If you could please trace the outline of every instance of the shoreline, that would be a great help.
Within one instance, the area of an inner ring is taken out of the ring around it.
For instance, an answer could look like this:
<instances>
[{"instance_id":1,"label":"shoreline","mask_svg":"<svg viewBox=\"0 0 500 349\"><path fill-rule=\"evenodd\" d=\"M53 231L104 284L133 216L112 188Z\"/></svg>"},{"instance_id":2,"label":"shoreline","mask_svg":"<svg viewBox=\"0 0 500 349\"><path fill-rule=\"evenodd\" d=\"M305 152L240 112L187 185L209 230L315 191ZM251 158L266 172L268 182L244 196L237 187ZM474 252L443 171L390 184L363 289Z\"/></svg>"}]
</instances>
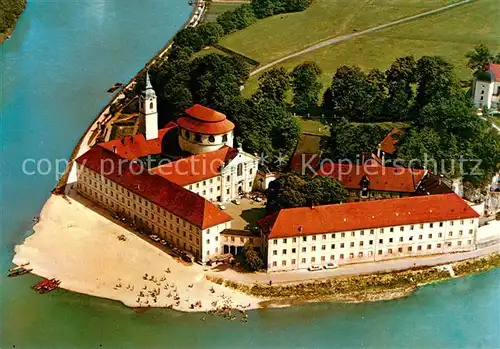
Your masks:
<instances>
[{"instance_id":1,"label":"shoreline","mask_svg":"<svg viewBox=\"0 0 500 349\"><path fill-rule=\"evenodd\" d=\"M6 32L0 34L0 45L2 45L13 33L21 16L25 10L28 3L26 0L24 3L24 7L15 20L15 21L12 26L7 29Z\"/></svg>"}]
</instances>

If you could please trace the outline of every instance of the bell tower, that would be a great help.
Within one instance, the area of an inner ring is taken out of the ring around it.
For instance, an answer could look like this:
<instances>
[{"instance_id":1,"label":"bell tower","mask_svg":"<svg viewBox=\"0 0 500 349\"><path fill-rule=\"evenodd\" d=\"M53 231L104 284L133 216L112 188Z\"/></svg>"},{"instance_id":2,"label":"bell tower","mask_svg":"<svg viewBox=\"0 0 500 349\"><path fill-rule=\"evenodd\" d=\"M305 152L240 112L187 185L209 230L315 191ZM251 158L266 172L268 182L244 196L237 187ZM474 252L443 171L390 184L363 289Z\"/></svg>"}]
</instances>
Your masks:
<instances>
[{"instance_id":1,"label":"bell tower","mask_svg":"<svg viewBox=\"0 0 500 349\"><path fill-rule=\"evenodd\" d=\"M146 140L149 140L158 138L158 124L157 101L157 97L155 92L151 84L149 74L150 73L146 72L146 87L141 96L139 105L141 121L140 119L140 130L145 133Z\"/></svg>"}]
</instances>

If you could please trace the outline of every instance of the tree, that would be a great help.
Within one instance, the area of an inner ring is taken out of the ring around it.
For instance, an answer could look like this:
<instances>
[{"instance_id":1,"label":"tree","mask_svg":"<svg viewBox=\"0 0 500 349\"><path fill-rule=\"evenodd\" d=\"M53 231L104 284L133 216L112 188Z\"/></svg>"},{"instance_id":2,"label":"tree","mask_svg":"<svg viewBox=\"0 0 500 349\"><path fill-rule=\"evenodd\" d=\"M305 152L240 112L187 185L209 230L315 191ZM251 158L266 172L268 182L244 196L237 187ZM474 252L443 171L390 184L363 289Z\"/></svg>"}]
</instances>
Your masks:
<instances>
[{"instance_id":1,"label":"tree","mask_svg":"<svg viewBox=\"0 0 500 349\"><path fill-rule=\"evenodd\" d=\"M332 111L334 118L338 119L343 118L350 120L365 120L367 116L367 108L370 99L369 92L370 86L367 80L366 74L358 67L341 66L336 72L330 88L331 92Z\"/></svg>"},{"instance_id":2,"label":"tree","mask_svg":"<svg viewBox=\"0 0 500 349\"><path fill-rule=\"evenodd\" d=\"M387 134L388 131L377 125L370 124L354 125L350 124L347 119L343 118L333 123L330 129L330 136L326 141L323 147L325 152L329 159L336 161L340 161L349 160L355 163L362 158L363 154L368 155L372 152L383 137Z\"/></svg>"},{"instance_id":3,"label":"tree","mask_svg":"<svg viewBox=\"0 0 500 349\"><path fill-rule=\"evenodd\" d=\"M223 29L226 35L236 30L242 29L256 22L257 18L254 13L251 4L244 4L232 11L227 11L217 17L217 22Z\"/></svg>"},{"instance_id":4,"label":"tree","mask_svg":"<svg viewBox=\"0 0 500 349\"><path fill-rule=\"evenodd\" d=\"M372 121L378 120L382 117L385 107L388 96L387 91L387 84L385 74L381 71L377 69L373 69L368 73L367 78L367 85L368 83L367 91L369 99L366 108L366 119Z\"/></svg>"},{"instance_id":5,"label":"tree","mask_svg":"<svg viewBox=\"0 0 500 349\"><path fill-rule=\"evenodd\" d=\"M274 68L267 71L262 74L259 78L259 85L258 90L252 98L255 99L270 99L280 103L284 103L285 99L285 95L290 87L290 77L286 70L282 68Z\"/></svg>"},{"instance_id":6,"label":"tree","mask_svg":"<svg viewBox=\"0 0 500 349\"><path fill-rule=\"evenodd\" d=\"M467 53L466 56L468 58L467 67L475 71L478 70L485 70L488 64L494 60L494 55L490 51L488 47L482 43L476 45L473 50Z\"/></svg>"},{"instance_id":7,"label":"tree","mask_svg":"<svg viewBox=\"0 0 500 349\"><path fill-rule=\"evenodd\" d=\"M463 98L458 81L454 73L452 65L439 56L424 56L417 61L416 76L417 88L416 105L415 105L417 112L427 104L433 100L437 100L443 98L449 98L453 96Z\"/></svg>"},{"instance_id":8,"label":"tree","mask_svg":"<svg viewBox=\"0 0 500 349\"><path fill-rule=\"evenodd\" d=\"M274 212L280 209L285 208L301 207L315 205L321 205L337 203L346 201L348 197L348 193L344 186L337 180L326 176L318 176L313 178L308 176L302 176L288 172L276 180L270 183L268 192L267 211Z\"/></svg>"},{"instance_id":9,"label":"tree","mask_svg":"<svg viewBox=\"0 0 500 349\"><path fill-rule=\"evenodd\" d=\"M414 95L412 85L415 81L416 62L413 56L405 56L397 59L386 72L387 85L388 91L388 98L384 114L385 113L391 120L404 120L408 119L413 102Z\"/></svg>"},{"instance_id":10,"label":"tree","mask_svg":"<svg viewBox=\"0 0 500 349\"><path fill-rule=\"evenodd\" d=\"M291 74L291 82L294 94L293 99L293 104L296 111L301 114L307 113L312 108L317 106L318 102L318 95L323 85L318 81L321 74L321 70L315 62L306 62L299 65L294 68Z\"/></svg>"},{"instance_id":11,"label":"tree","mask_svg":"<svg viewBox=\"0 0 500 349\"><path fill-rule=\"evenodd\" d=\"M244 263L249 270L254 271L258 271L264 268L264 263L261 257L257 251L255 251L253 247L247 245L243 247L243 249Z\"/></svg>"},{"instance_id":12,"label":"tree","mask_svg":"<svg viewBox=\"0 0 500 349\"><path fill-rule=\"evenodd\" d=\"M216 44L223 35L224 37L224 30L222 26L216 22L207 22L197 27L197 31L203 42L203 46L207 46Z\"/></svg>"},{"instance_id":13,"label":"tree","mask_svg":"<svg viewBox=\"0 0 500 349\"><path fill-rule=\"evenodd\" d=\"M199 51L203 47L204 43L203 38L196 27L191 27L189 26L182 29L175 35L174 40L175 45L182 47L186 47L190 49L195 52Z\"/></svg>"}]
</instances>

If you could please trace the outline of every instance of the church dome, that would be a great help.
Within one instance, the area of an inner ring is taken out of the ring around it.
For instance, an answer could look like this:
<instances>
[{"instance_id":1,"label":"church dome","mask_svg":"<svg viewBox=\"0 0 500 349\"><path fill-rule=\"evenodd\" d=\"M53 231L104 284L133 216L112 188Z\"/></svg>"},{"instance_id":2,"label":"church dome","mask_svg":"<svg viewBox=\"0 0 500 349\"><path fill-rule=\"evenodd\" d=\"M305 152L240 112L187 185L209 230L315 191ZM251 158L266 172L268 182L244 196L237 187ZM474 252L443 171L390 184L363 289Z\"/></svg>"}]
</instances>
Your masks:
<instances>
[{"instance_id":1,"label":"church dome","mask_svg":"<svg viewBox=\"0 0 500 349\"><path fill-rule=\"evenodd\" d=\"M186 115L177 119L177 124L182 128L191 132L207 135L218 135L227 133L233 130L235 126L231 121L227 120L226 116L223 114L207 107L197 104L185 110Z\"/></svg>"}]
</instances>

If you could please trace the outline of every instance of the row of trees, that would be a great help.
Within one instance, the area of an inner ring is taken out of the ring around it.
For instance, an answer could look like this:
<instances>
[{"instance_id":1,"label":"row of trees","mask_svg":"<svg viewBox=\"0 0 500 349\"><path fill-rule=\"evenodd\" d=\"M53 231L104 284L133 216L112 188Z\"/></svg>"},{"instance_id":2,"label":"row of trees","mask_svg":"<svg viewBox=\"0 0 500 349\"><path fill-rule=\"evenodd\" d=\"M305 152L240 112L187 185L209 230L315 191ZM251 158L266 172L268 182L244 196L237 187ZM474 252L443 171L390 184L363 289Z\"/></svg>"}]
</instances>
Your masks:
<instances>
[{"instance_id":1,"label":"row of trees","mask_svg":"<svg viewBox=\"0 0 500 349\"><path fill-rule=\"evenodd\" d=\"M488 64L493 63L500 64L500 52L495 53L491 52L487 46L481 43L476 45L473 50L469 52L466 56L468 59L467 67L474 71L487 69L486 68Z\"/></svg>"},{"instance_id":2,"label":"row of trees","mask_svg":"<svg viewBox=\"0 0 500 349\"><path fill-rule=\"evenodd\" d=\"M420 110L432 100L452 96L458 96L460 88L458 80L454 74L452 65L438 56L425 56L416 61L411 55L397 59L385 72L375 69L366 73L356 66L343 66L338 69L333 78L331 86L325 92L323 106L331 111L335 119L345 118L351 121L395 121L414 120L418 115Z\"/></svg>"},{"instance_id":3,"label":"row of trees","mask_svg":"<svg viewBox=\"0 0 500 349\"><path fill-rule=\"evenodd\" d=\"M305 10L310 4L312 0L252 0L251 4L244 4L231 11L227 11L218 16L216 22L210 22L204 23L196 27L188 27L179 31L174 38L174 46L188 48L195 52L199 51L203 47L216 44L222 36L247 27L253 24L259 19L282 13L301 11Z\"/></svg>"}]
</instances>

